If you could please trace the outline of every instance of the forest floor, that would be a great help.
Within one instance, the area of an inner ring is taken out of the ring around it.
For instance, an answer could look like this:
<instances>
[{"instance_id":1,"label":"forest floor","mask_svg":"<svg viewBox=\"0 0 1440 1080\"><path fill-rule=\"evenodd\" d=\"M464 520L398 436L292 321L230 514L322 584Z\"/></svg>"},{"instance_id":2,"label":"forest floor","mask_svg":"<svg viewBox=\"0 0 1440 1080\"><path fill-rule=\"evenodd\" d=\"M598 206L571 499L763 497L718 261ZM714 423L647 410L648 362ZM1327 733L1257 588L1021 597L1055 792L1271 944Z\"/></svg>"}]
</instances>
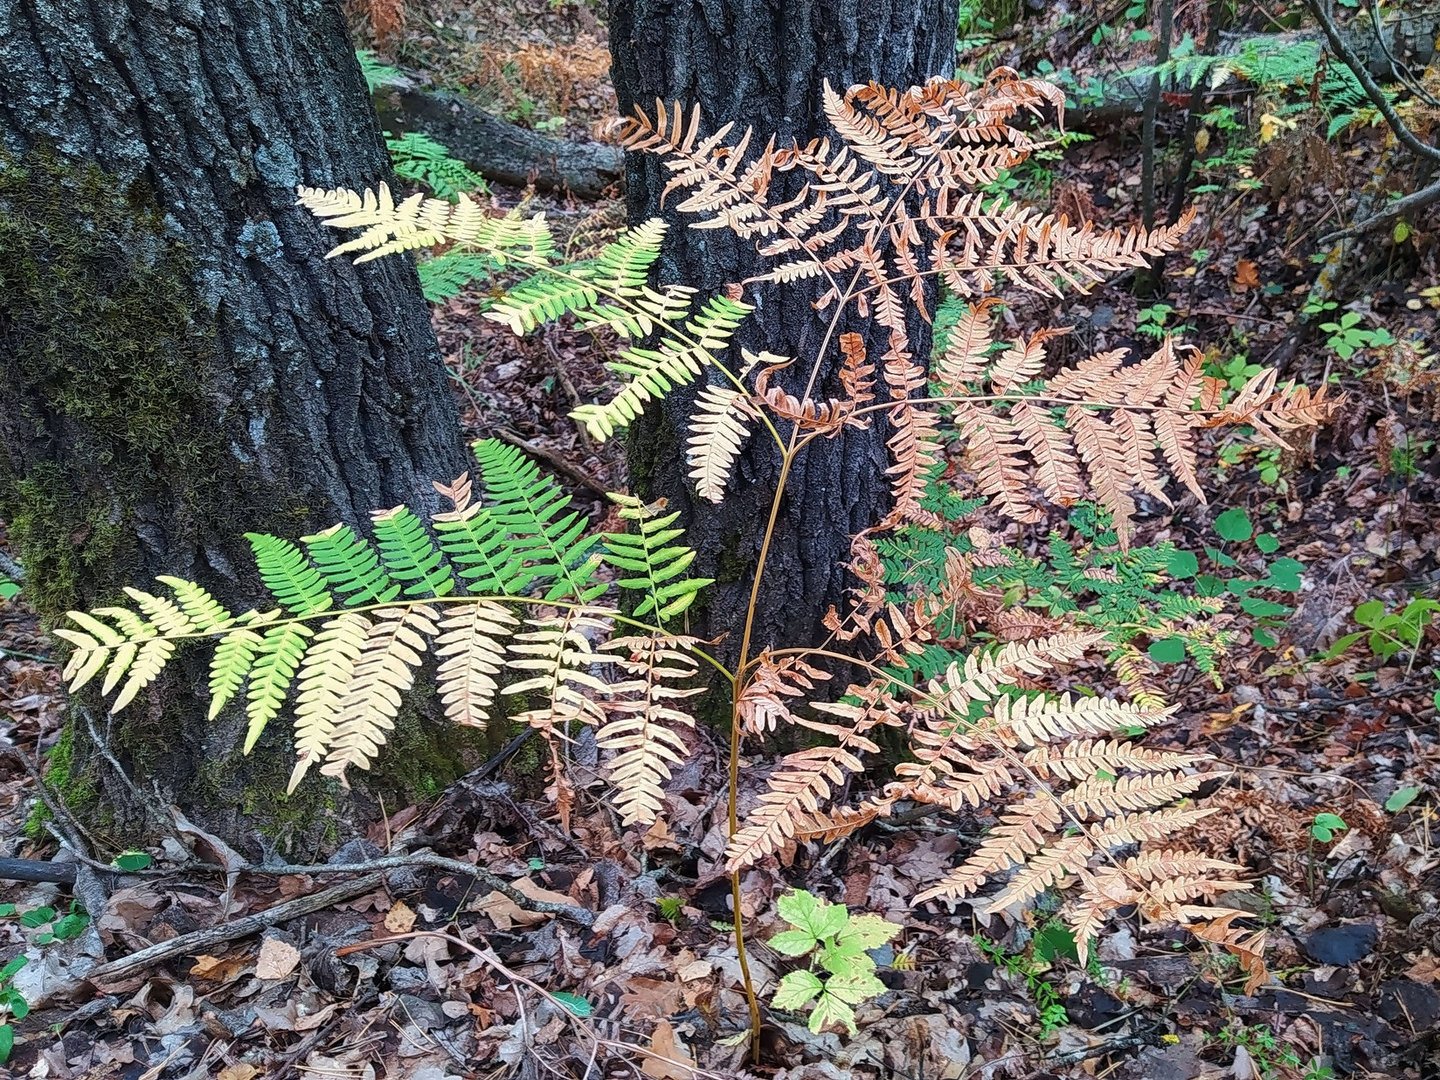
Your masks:
<instances>
[{"instance_id":1,"label":"forest floor","mask_svg":"<svg viewBox=\"0 0 1440 1080\"><path fill-rule=\"evenodd\" d=\"M1246 903L1268 935L1271 981L1249 996L1234 960L1132 922L1101 938L1098 957L1082 968L1045 940L1043 926L979 921L968 904L911 906L909 898L951 865L978 823L931 818L796 852L787 866L751 871L745 881L755 980L773 983L788 962L762 943L781 927L774 898L797 886L904 926L881 971L890 993L858 1009L858 1035L812 1034L797 1016L772 1013L761 1064L742 1069L744 1009L720 856L726 835L722 752L706 744L678 771L667 818L639 836L584 790L566 832L535 785L501 771L457 785L433 803L396 810L335 857L340 863L382 855L395 836L423 822L433 851L499 875L527 897L591 911L591 926L532 909L463 873L423 865L298 918L279 919L273 909L335 883L328 875L226 876L224 844L183 827L86 917L63 887L0 883L0 962L25 952L32 960L0 985L20 993L11 1075L29 1077L250 1078L584 1076L846 1078L1112 1077L1116 1080L1319 1080L1327 1076L1440 1078L1440 673L1440 620L1418 611L1415 638L1391 654L1381 639L1323 657L1368 601L1393 614L1415 600L1440 599L1440 383L1432 355L1440 336L1440 233L1379 231L1339 250L1319 238L1354 215L1353 195L1380 173L1398 188L1411 183L1382 123L1323 138L1307 120L1258 135L1276 103L1242 87L1208 128L1220 148L1201 174L1193 255L1172 257L1157 295L1137 299L1133 278L1110 282L1077 301L1020 303L1007 314L1017 328L1074 325L1056 356L1143 343L1137 325L1176 330L1241 379L1245 362L1282 364L1284 376L1346 394L1335 423L1283 456L1220 454L1208 483L1214 504L1153 505L1136 541L1229 551L1241 572L1264 576L1272 553L1217 537L1215 517L1237 507L1303 569L1303 586L1269 616L1272 645L1253 641L1248 621L1212 681L1184 663L1161 667L1161 687L1179 712L1147 745L1209 751L1230 769L1194 839L1208 853L1246 865L1256 884ZM523 123L582 139L613 112L603 24L588 7L544 0L411 3L404 25L380 44L381 57ZM434 320L470 434L506 437L541 457L594 518L608 513L601 492L625 485L623 458L586 440L566 413L607 386L596 343L571 330L517 339L477 315L487 297L476 289L437 306ZM47 638L20 595L0 613L0 856L47 858L56 847L35 829L38 777L61 729L65 698ZM1018 178L1024 196L1114 225L1137 220L1141 175L1138 119L1081 124L1096 137ZM1052 12L992 46L994 57L1031 70L1042 57L1079 74L1117 65L1111 45L1065 31ZM497 202L542 205L578 254L624 225L619 200L588 204L497 190ZM177 941L175 956L72 992L87 962ZM1369 335L1351 350L1315 324L1349 312ZM1175 144L1186 120L1182 107L1162 115L1161 136ZM1011 528L1010 542L1039 548L1044 534ZM209 933L256 915L251 934ZM1338 305L1306 327L1306 303ZM594 745L580 742L575 767L594 765ZM1325 259L1340 263L1338 281L1319 282ZM112 858L103 836L87 838L95 855ZM55 822L84 831L54 804Z\"/></svg>"}]
</instances>

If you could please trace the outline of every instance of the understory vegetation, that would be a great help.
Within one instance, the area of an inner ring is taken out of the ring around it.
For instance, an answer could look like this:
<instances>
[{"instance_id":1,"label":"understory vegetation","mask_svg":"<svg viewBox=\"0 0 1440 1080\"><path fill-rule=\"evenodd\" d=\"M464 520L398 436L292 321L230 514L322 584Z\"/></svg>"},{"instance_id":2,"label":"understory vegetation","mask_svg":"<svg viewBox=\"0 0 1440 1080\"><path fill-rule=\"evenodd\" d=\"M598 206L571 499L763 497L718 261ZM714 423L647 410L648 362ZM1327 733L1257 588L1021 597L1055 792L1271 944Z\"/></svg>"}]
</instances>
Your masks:
<instances>
[{"instance_id":1,"label":"understory vegetation","mask_svg":"<svg viewBox=\"0 0 1440 1080\"><path fill-rule=\"evenodd\" d=\"M665 216L623 224L616 206L582 207L486 181L481 163L418 131L384 133L394 175L352 189L300 186L297 204L336 235L327 266L413 260L471 437L472 467L434 480L434 497L291 536L264 522L247 535L252 565L234 571L264 586L239 605L219 582L165 576L26 631L30 570L0 551L1 660L16 718L9 813L31 859L59 843L70 874L22 895L0 858L0 1061L78 1061L48 982L89 982L148 1031L204 1032L206 992L251 1010L225 1037L175 1052L189 1073L116 1043L109 1062L233 1080L303 1069L325 1075L1428 1076L1440 1049L1433 769L1440 758L1440 317L1432 196L1440 129L1439 27L1405 10L1283 4L1249 14L1221 2L1037 14L1017 2L961 0L956 74L920 86L822 86L828 133L801 145L740 122L718 123L688 102L655 102L612 124L604 137L663 174ZM502 751L449 789L378 808L374 828L331 852L241 854L157 794L165 838L143 852L93 819L94 787L68 761L76 738L99 746L101 767L125 772L100 735L152 708L164 680L188 679L211 718L244 715L244 752L281 733L294 746L287 794L317 792L321 802L403 753L409 709L487 733ZM577 132L614 109L608 88L583 94L598 15L561 2L510 13L566 35L501 56L474 15L394 0L354 5L359 63L371 92L424 77L463 93L467 68L482 69L507 118L530 129ZM850 534L845 604L828 613L817 640L766 640L755 612L774 583L786 495L805 482L807 455L841 453L856 433L879 432L888 512ZM698 571L693 509L764 486L748 610L722 637L696 633L719 571ZM686 501L644 501L626 480L624 443L650 409L683 416ZM672 279L666 247L685 229L756 250L764 270L715 293ZM745 349L785 291L814 298L815 348L804 356ZM185 958L161 1000L125 955L182 938L149 966ZM189 935L258 910L259 953ZM344 1020L347 1009L399 1020L374 1039ZM548 102L534 72L563 56ZM1416 51L1408 18L1431 28L1431 52ZM778 481L756 465L758 447L778 461Z\"/></svg>"}]
</instances>

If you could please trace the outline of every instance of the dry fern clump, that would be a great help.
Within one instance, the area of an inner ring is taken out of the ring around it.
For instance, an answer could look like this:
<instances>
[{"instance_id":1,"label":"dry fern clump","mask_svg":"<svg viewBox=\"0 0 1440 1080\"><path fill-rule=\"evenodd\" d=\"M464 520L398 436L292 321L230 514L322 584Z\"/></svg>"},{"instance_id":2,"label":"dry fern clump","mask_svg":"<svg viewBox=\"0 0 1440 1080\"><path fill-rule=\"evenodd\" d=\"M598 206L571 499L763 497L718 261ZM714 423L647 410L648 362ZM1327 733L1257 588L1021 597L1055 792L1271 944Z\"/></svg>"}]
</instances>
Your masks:
<instances>
[{"instance_id":1,"label":"dry fern clump","mask_svg":"<svg viewBox=\"0 0 1440 1080\"><path fill-rule=\"evenodd\" d=\"M563 317L616 335L616 397L575 411L595 438L612 438L653 400L702 379L685 454L699 496L724 501L738 454L752 437L773 440L786 467L814 443L850 427L887 424L892 511L853 539L854 604L827 617L829 640L751 651L751 622L735 629L740 659L728 667L672 625L700 589L676 514L620 497L631 532L593 537L562 495L512 449L480 443L483 499L465 479L441 488L454 507L426 523L403 508L376 515L372 543L343 525L295 544L273 537L251 538L276 610L229 613L194 584L166 578L174 598L131 591L136 607L75 614L68 676L76 688L99 675L119 710L153 679L183 640L212 638L215 710L243 692L254 738L293 694L299 779L312 767L341 778L375 756L420 663L433 654L446 711L457 723L488 724L498 694L527 694L530 707L516 718L549 739L563 818L571 805L555 746L577 723L598 727L623 820L642 824L663 813L668 770L687 753L696 671L713 668L733 690L729 866L734 876L805 841L837 839L903 807L986 811L996 822L979 846L916 901L975 897L990 911L1018 907L1057 890L1082 958L1105 919L1130 908L1230 948L1260 981L1262 935L1243 930L1222 896L1244 886L1239 866L1172 846L1173 838L1210 812L1190 801L1204 778L1204 756L1148 749L1125 735L1164 723L1172 712L1132 671L1116 673L1130 698L1060 688L1067 672L1102 661L1115 645L1100 630L1011 612L976 576L996 553L984 544L949 548L940 586L897 600L882 579L877 542L895 529L945 525L929 502L948 439L963 442L980 492L1017 522L1037 521L1039 503L1100 502L1126 544L1139 491L1166 502L1178 485L1204 500L1198 463L1206 428L1241 425L1269 443L1325 418L1331 403L1266 371L1226 403L1194 352L1168 340L1146 358L1108 351L1049 375L1048 331L1011 341L995 338L995 292L1005 287L1058 296L1173 249L1187 225L1106 230L1007 202L978 190L1037 148L1013 116L1062 106L1058 89L1002 69L979 87L946 80L902 91L868 86L824 93L833 136L797 146L726 126L704 135L700 115L662 104L623 126L628 148L661 156L692 227L732 231L774 262L756 281L819 283L830 332L813 357L731 352L732 334L751 311L739 282L717 297L651 281L666 225L646 221L584 263L560 263L543 220L497 216L469 201L393 200L388 191L300 191L300 202L332 226L361 231L331 252L369 259L444 243L532 273L486 314L520 334ZM735 819L740 747L783 725L806 729L808 746L781 759L747 819ZM969 305L932 368L914 353L905 327L933 278ZM835 347L841 394L821 399L780 389L773 376L788 364L816 373ZM905 733L910 753L889 777L867 771L882 727ZM850 328L868 319L884 327L887 347L876 357ZM833 659L866 673L850 686L833 685ZM837 804L836 796L867 776L869 793ZM916 663L939 648L948 660L926 674ZM602 561L616 570L613 586L596 573ZM801 178L772 196L782 173Z\"/></svg>"}]
</instances>

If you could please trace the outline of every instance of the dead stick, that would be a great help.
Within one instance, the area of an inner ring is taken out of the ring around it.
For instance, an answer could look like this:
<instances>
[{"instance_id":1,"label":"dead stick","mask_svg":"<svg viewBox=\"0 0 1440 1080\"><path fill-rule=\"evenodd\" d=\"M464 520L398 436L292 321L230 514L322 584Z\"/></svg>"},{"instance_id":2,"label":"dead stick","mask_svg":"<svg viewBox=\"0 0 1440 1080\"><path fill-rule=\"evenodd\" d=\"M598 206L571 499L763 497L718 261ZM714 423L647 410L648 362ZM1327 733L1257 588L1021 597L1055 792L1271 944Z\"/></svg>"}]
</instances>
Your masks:
<instances>
[{"instance_id":1,"label":"dead stick","mask_svg":"<svg viewBox=\"0 0 1440 1080\"><path fill-rule=\"evenodd\" d=\"M385 882L385 874L376 872L281 904L223 925L195 932L152 945L130 955L95 968L84 977L92 983L121 980L171 958L188 954L197 955L222 944L243 938L284 922L347 901L375 889Z\"/></svg>"},{"instance_id":2,"label":"dead stick","mask_svg":"<svg viewBox=\"0 0 1440 1080\"><path fill-rule=\"evenodd\" d=\"M607 495L607 489L600 481L554 452L515 433L503 428L496 428L495 436L507 443L543 460L558 472L562 473L576 483L596 493L603 498Z\"/></svg>"}]
</instances>

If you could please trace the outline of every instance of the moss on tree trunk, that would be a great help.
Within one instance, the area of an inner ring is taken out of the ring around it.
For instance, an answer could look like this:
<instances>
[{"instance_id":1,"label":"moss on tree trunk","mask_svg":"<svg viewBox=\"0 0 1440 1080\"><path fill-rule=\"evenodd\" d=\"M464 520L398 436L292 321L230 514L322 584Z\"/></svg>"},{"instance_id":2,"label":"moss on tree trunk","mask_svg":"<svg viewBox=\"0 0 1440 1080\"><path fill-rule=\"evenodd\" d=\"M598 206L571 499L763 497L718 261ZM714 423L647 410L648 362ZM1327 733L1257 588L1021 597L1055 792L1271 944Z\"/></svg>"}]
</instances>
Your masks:
<instances>
[{"instance_id":1,"label":"moss on tree trunk","mask_svg":"<svg viewBox=\"0 0 1440 1080\"><path fill-rule=\"evenodd\" d=\"M466 466L447 381L411 268L399 258L362 270L322 258L331 238L293 203L295 184L364 186L388 175L388 160L339 12L331 0L226 0L164 9L133 0L75 10L63 0L23 0L0 8L0 350L0 512L27 573L26 594L50 626L70 608L109 603L162 572L198 580L235 611L265 602L242 534L262 530L293 538L343 519L362 528L371 509L432 502L431 478L452 478ZM118 717L83 697L51 762L51 786L119 845L152 830L165 802L253 854L264 844L314 853L372 821L381 797L391 810L444 785L483 752L482 736L454 730L421 713L407 714L375 773L355 777L355 793L316 779L285 799L292 754L285 715L271 725L250 758L239 756L245 718L236 706L206 722L206 653L197 648ZM134 786L95 750L92 726Z\"/></svg>"}]
</instances>

